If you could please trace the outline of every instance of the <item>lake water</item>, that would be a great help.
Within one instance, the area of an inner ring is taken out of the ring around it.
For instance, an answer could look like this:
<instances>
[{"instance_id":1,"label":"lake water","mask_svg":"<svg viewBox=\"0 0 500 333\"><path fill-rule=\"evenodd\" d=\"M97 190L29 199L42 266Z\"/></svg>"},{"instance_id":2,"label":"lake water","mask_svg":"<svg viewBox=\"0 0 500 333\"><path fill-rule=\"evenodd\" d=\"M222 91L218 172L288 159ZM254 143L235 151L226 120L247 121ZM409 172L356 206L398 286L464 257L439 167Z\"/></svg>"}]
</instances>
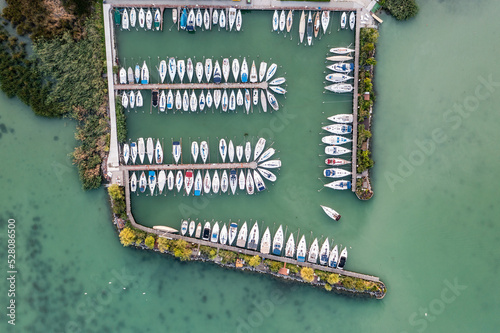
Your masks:
<instances>
[{"instance_id":1,"label":"lake water","mask_svg":"<svg viewBox=\"0 0 500 333\"><path fill-rule=\"evenodd\" d=\"M494 289L500 256L498 248L499 228L495 222L500 212L495 197L500 158L498 144L500 68L494 66L498 52L496 14L500 4L484 0L479 5L464 1L421 1L419 17L409 22L399 23L384 14L377 54L373 157L376 162L372 175L375 197L369 202L358 201L352 193L321 190L320 126L328 115L350 111L351 96L323 95L324 58L329 46L348 45L353 39L353 33L333 31L309 48L297 45L297 24L292 39L271 32L271 13L245 13L242 33L213 32L175 33L119 32L119 53L128 66L141 57L155 65L158 57L244 57L280 64L277 75L287 77L287 99L280 98L281 110L275 113L199 114L149 114L149 108L128 113L129 138L153 136L167 143L182 136L185 158L189 158L189 140L209 139L214 157L218 138L227 137L238 143L263 136L274 145L283 164L275 184L259 195L215 196L201 201L177 195L133 197L133 211L137 221L150 226L160 224L179 226L182 217L223 221L253 219L274 230L280 224L311 237L327 237L350 248L347 269L380 276L389 289L383 301L348 298L305 286L290 285L267 277L226 270L204 263L181 263L169 257L121 247L112 224L104 189L84 193L69 156L75 145L73 121L38 118L19 101L0 95L0 124L2 161L0 213L2 224L0 255L4 260L1 290L7 290L7 219L16 219L16 329L8 324L6 315L0 324L1 331L14 332L133 332L137 331L222 332L322 332L336 328L343 331L401 332L494 331L500 322L496 313L499 303ZM327 219L318 205L328 204L343 214L340 224ZM9 299L3 291L0 300L5 312ZM333 22L338 25L338 13Z\"/></svg>"}]
</instances>

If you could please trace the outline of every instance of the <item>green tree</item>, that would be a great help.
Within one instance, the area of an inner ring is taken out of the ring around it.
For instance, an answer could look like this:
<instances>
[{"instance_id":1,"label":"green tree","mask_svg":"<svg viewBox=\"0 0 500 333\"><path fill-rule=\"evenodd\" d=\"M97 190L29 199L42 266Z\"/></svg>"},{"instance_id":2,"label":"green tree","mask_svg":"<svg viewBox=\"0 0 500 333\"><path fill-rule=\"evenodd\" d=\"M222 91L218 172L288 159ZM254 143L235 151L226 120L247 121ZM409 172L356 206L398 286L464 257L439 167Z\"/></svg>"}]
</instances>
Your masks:
<instances>
[{"instance_id":1,"label":"green tree","mask_svg":"<svg viewBox=\"0 0 500 333\"><path fill-rule=\"evenodd\" d=\"M406 20L413 17L417 14L419 9L417 4L416 4L415 0L383 0L379 2L382 7L388 10L390 14L394 16L398 20Z\"/></svg>"},{"instance_id":2,"label":"green tree","mask_svg":"<svg viewBox=\"0 0 500 333\"><path fill-rule=\"evenodd\" d=\"M331 291L332 289L332 285L331 285L327 283L326 283L324 287L326 289L324 290Z\"/></svg>"},{"instance_id":3,"label":"green tree","mask_svg":"<svg viewBox=\"0 0 500 333\"><path fill-rule=\"evenodd\" d=\"M169 240L164 237L158 237L157 241L158 249L163 253L167 252L170 249L171 245L171 240Z\"/></svg>"},{"instance_id":4,"label":"green tree","mask_svg":"<svg viewBox=\"0 0 500 333\"><path fill-rule=\"evenodd\" d=\"M368 66L369 65L375 66L377 63L377 62L374 57L372 57L368 58L365 62Z\"/></svg>"},{"instance_id":5,"label":"green tree","mask_svg":"<svg viewBox=\"0 0 500 333\"><path fill-rule=\"evenodd\" d=\"M328 283L332 285L335 284L337 284L339 281L339 275L335 273L331 273L328 277L327 280Z\"/></svg>"},{"instance_id":6,"label":"green tree","mask_svg":"<svg viewBox=\"0 0 500 333\"><path fill-rule=\"evenodd\" d=\"M269 268L272 271L270 272L276 273L283 267L283 263L278 261L275 261L267 259L264 262Z\"/></svg>"},{"instance_id":7,"label":"green tree","mask_svg":"<svg viewBox=\"0 0 500 333\"><path fill-rule=\"evenodd\" d=\"M311 268L307 267L303 267L300 272L302 279L307 282L312 282L314 279L314 270Z\"/></svg>"},{"instance_id":8,"label":"green tree","mask_svg":"<svg viewBox=\"0 0 500 333\"><path fill-rule=\"evenodd\" d=\"M145 244L149 249L153 249L155 244L155 237L151 235L148 235L145 240Z\"/></svg>"},{"instance_id":9,"label":"green tree","mask_svg":"<svg viewBox=\"0 0 500 333\"><path fill-rule=\"evenodd\" d=\"M260 266L261 260L260 256L256 255L257 256L253 256L248 262L248 264L252 267L257 267L259 264Z\"/></svg>"},{"instance_id":10,"label":"green tree","mask_svg":"<svg viewBox=\"0 0 500 333\"><path fill-rule=\"evenodd\" d=\"M357 153L357 173L361 173L369 168L373 167L374 163L374 162L370 157L370 151L366 150L367 151L358 150Z\"/></svg>"},{"instance_id":11,"label":"green tree","mask_svg":"<svg viewBox=\"0 0 500 333\"><path fill-rule=\"evenodd\" d=\"M112 204L113 208L112 209L114 214L122 218L126 218L126 205L124 193L124 187L122 187L116 184L113 184L108 187L108 192L112 200Z\"/></svg>"},{"instance_id":12,"label":"green tree","mask_svg":"<svg viewBox=\"0 0 500 333\"><path fill-rule=\"evenodd\" d=\"M355 283L354 278L346 276L342 280L342 285L347 288L349 289L353 289L355 285Z\"/></svg>"},{"instance_id":13,"label":"green tree","mask_svg":"<svg viewBox=\"0 0 500 333\"><path fill-rule=\"evenodd\" d=\"M355 286L354 286L356 290L360 291L364 291L365 289L365 285L364 280L360 279L356 279L355 284Z\"/></svg>"},{"instance_id":14,"label":"green tree","mask_svg":"<svg viewBox=\"0 0 500 333\"><path fill-rule=\"evenodd\" d=\"M119 235L120 241L124 246L129 246L136 242L136 235L134 231L130 228L126 227L127 228L122 229Z\"/></svg>"},{"instance_id":15,"label":"green tree","mask_svg":"<svg viewBox=\"0 0 500 333\"><path fill-rule=\"evenodd\" d=\"M219 255L222 259L221 261L223 264L234 263L236 259L236 253L231 251L221 250L219 250Z\"/></svg>"}]
</instances>

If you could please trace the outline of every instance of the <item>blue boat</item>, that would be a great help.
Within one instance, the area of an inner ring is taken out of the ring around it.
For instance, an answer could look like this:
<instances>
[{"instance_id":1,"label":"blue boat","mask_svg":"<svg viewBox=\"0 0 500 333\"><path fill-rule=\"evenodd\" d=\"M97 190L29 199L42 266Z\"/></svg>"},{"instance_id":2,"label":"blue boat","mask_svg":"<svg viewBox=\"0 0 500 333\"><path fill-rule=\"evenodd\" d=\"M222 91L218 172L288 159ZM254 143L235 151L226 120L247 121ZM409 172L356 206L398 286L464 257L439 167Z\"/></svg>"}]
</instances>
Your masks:
<instances>
[{"instance_id":1,"label":"blue boat","mask_svg":"<svg viewBox=\"0 0 500 333\"><path fill-rule=\"evenodd\" d=\"M186 29L187 21L187 12L186 8L184 8L181 15L180 22L180 27L183 31L184 30Z\"/></svg>"}]
</instances>

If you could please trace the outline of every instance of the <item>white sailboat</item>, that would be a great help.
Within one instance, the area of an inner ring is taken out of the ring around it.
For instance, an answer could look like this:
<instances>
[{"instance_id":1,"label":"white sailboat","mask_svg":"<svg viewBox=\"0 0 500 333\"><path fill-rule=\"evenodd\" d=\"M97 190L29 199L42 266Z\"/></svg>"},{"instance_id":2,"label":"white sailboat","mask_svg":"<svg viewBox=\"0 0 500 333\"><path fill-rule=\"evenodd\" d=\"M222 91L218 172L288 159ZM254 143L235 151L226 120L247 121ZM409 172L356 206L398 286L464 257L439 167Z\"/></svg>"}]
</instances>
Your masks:
<instances>
[{"instance_id":1,"label":"white sailboat","mask_svg":"<svg viewBox=\"0 0 500 333\"><path fill-rule=\"evenodd\" d=\"M176 175L175 184L178 193L179 192L180 192L183 186L184 182L184 178L183 174L181 170L178 170Z\"/></svg>"},{"instance_id":2,"label":"white sailboat","mask_svg":"<svg viewBox=\"0 0 500 333\"><path fill-rule=\"evenodd\" d=\"M272 27L273 31L278 31L279 25L279 15L277 10L275 10L273 15L272 22Z\"/></svg>"},{"instance_id":3,"label":"white sailboat","mask_svg":"<svg viewBox=\"0 0 500 333\"><path fill-rule=\"evenodd\" d=\"M240 162L241 162L243 155L243 146L239 145L237 146L236 147L236 155L239 163Z\"/></svg>"},{"instance_id":4,"label":"white sailboat","mask_svg":"<svg viewBox=\"0 0 500 333\"><path fill-rule=\"evenodd\" d=\"M228 9L228 17L229 25L229 29L231 32L234 25L236 17L236 9L231 7L231 8Z\"/></svg>"},{"instance_id":5,"label":"white sailboat","mask_svg":"<svg viewBox=\"0 0 500 333\"><path fill-rule=\"evenodd\" d=\"M141 92L142 91L137 91L136 96L136 107L142 107L143 105L143 98Z\"/></svg>"},{"instance_id":6,"label":"white sailboat","mask_svg":"<svg viewBox=\"0 0 500 333\"><path fill-rule=\"evenodd\" d=\"M174 82L176 74L176 62L175 58L171 57L170 59L169 57L168 69L169 75L171 82Z\"/></svg>"},{"instance_id":7,"label":"white sailboat","mask_svg":"<svg viewBox=\"0 0 500 333\"><path fill-rule=\"evenodd\" d=\"M190 108L191 112L193 112L197 111L198 105L198 100L195 91L193 90L191 94L190 101Z\"/></svg>"},{"instance_id":8,"label":"white sailboat","mask_svg":"<svg viewBox=\"0 0 500 333\"><path fill-rule=\"evenodd\" d=\"M214 174L212 181L212 191L215 195L216 194L219 192L220 184L220 180L218 175L218 171L216 170L215 169Z\"/></svg>"},{"instance_id":9,"label":"white sailboat","mask_svg":"<svg viewBox=\"0 0 500 333\"><path fill-rule=\"evenodd\" d=\"M130 148L128 144L126 142L123 146L123 156L125 164L128 164L128 162L130 155Z\"/></svg>"},{"instance_id":10,"label":"white sailboat","mask_svg":"<svg viewBox=\"0 0 500 333\"><path fill-rule=\"evenodd\" d=\"M261 242L260 248L260 252L264 254L269 254L271 246L271 235L268 227L267 227L263 235Z\"/></svg>"},{"instance_id":11,"label":"white sailboat","mask_svg":"<svg viewBox=\"0 0 500 333\"><path fill-rule=\"evenodd\" d=\"M266 141L267 140L263 138L259 138L259 139L255 147L254 152L254 160L256 160L259 158L265 147Z\"/></svg>"},{"instance_id":12,"label":"white sailboat","mask_svg":"<svg viewBox=\"0 0 500 333\"><path fill-rule=\"evenodd\" d=\"M282 249L283 245L283 232L282 225L280 225L273 239L272 252L272 254L280 256L281 254Z\"/></svg>"},{"instance_id":13,"label":"white sailboat","mask_svg":"<svg viewBox=\"0 0 500 333\"><path fill-rule=\"evenodd\" d=\"M177 90L175 97L175 104L176 110L181 110L182 108L183 101L182 98L180 91L181 90Z\"/></svg>"},{"instance_id":14,"label":"white sailboat","mask_svg":"<svg viewBox=\"0 0 500 333\"><path fill-rule=\"evenodd\" d=\"M347 20L347 16L346 12L343 12L341 16L341 29L345 29L346 28Z\"/></svg>"},{"instance_id":15,"label":"white sailboat","mask_svg":"<svg viewBox=\"0 0 500 333\"><path fill-rule=\"evenodd\" d=\"M332 116L331 116L327 118L328 120L339 123L352 123L353 121L353 114L340 114Z\"/></svg>"},{"instance_id":16,"label":"white sailboat","mask_svg":"<svg viewBox=\"0 0 500 333\"><path fill-rule=\"evenodd\" d=\"M245 191L246 182L246 178L243 169L240 169L240 172L238 181L239 185L239 189L243 191L244 189Z\"/></svg>"},{"instance_id":17,"label":"white sailboat","mask_svg":"<svg viewBox=\"0 0 500 333\"><path fill-rule=\"evenodd\" d=\"M321 207L327 215L327 216L336 221L339 221L341 217L341 215L333 209L329 207L322 205L320 205Z\"/></svg>"},{"instance_id":18,"label":"white sailboat","mask_svg":"<svg viewBox=\"0 0 500 333\"><path fill-rule=\"evenodd\" d=\"M208 156L209 152L208 148L208 144L206 141L202 141L200 144L200 155L202 159L203 163L206 163Z\"/></svg>"},{"instance_id":19,"label":"white sailboat","mask_svg":"<svg viewBox=\"0 0 500 333\"><path fill-rule=\"evenodd\" d=\"M199 152L199 146L197 141L193 141L191 145L191 153L195 164L197 161L197 160Z\"/></svg>"},{"instance_id":20,"label":"white sailboat","mask_svg":"<svg viewBox=\"0 0 500 333\"><path fill-rule=\"evenodd\" d=\"M189 82L192 82L192 80L194 72L194 68L193 63L191 59L192 58L188 58L186 62L186 72Z\"/></svg>"},{"instance_id":21,"label":"white sailboat","mask_svg":"<svg viewBox=\"0 0 500 333\"><path fill-rule=\"evenodd\" d=\"M214 226L213 226L210 240L211 242L216 243L218 242L219 230L219 226L218 222L215 222Z\"/></svg>"},{"instance_id":22,"label":"white sailboat","mask_svg":"<svg viewBox=\"0 0 500 333\"><path fill-rule=\"evenodd\" d=\"M130 153L132 165L136 163L137 153L137 146L136 142L131 142L130 145Z\"/></svg>"},{"instance_id":23,"label":"white sailboat","mask_svg":"<svg viewBox=\"0 0 500 333\"><path fill-rule=\"evenodd\" d=\"M254 182L251 171L249 169L247 173L246 184L246 188L247 194L252 195L254 194Z\"/></svg>"},{"instance_id":24,"label":"white sailboat","mask_svg":"<svg viewBox=\"0 0 500 333\"><path fill-rule=\"evenodd\" d=\"M163 150L160 142L158 138L156 143L155 150L155 159L157 164L162 164L163 162Z\"/></svg>"},{"instance_id":25,"label":"white sailboat","mask_svg":"<svg viewBox=\"0 0 500 333\"><path fill-rule=\"evenodd\" d=\"M229 227L228 238L228 245L232 245L234 241L236 238L237 234L237 230L238 224L234 222L231 222Z\"/></svg>"},{"instance_id":26,"label":"white sailboat","mask_svg":"<svg viewBox=\"0 0 500 333\"><path fill-rule=\"evenodd\" d=\"M258 80L257 70L256 68L255 61L253 61L252 64L250 74L249 81L252 83L256 83Z\"/></svg>"},{"instance_id":27,"label":"white sailboat","mask_svg":"<svg viewBox=\"0 0 500 333\"><path fill-rule=\"evenodd\" d=\"M259 72L259 81L262 82L266 76L267 66L267 62L264 62L264 61L260 63Z\"/></svg>"},{"instance_id":28,"label":"white sailboat","mask_svg":"<svg viewBox=\"0 0 500 333\"><path fill-rule=\"evenodd\" d=\"M144 28L145 26L145 13L143 8L140 8L138 16L139 24L140 28Z\"/></svg>"},{"instance_id":29,"label":"white sailboat","mask_svg":"<svg viewBox=\"0 0 500 333\"><path fill-rule=\"evenodd\" d=\"M251 250L252 250L256 251L259 243L259 229L258 224L256 221L255 223L250 231L249 235L247 248Z\"/></svg>"},{"instance_id":30,"label":"white sailboat","mask_svg":"<svg viewBox=\"0 0 500 333\"><path fill-rule=\"evenodd\" d=\"M316 264L317 262L319 247L317 238L315 238L309 250L308 261L308 262Z\"/></svg>"},{"instance_id":31,"label":"white sailboat","mask_svg":"<svg viewBox=\"0 0 500 333\"><path fill-rule=\"evenodd\" d=\"M203 78L203 64L201 62L197 62L196 65L196 75L199 83L201 83Z\"/></svg>"},{"instance_id":32,"label":"white sailboat","mask_svg":"<svg viewBox=\"0 0 500 333\"><path fill-rule=\"evenodd\" d=\"M321 21L322 26L324 34L326 34L326 31L328 27L330 19L330 12L327 10L326 10L322 12Z\"/></svg>"},{"instance_id":33,"label":"white sailboat","mask_svg":"<svg viewBox=\"0 0 500 333\"><path fill-rule=\"evenodd\" d=\"M227 229L226 224L224 224L220 231L219 240L220 244L221 244L225 245L227 241L228 237L227 233Z\"/></svg>"},{"instance_id":34,"label":"white sailboat","mask_svg":"<svg viewBox=\"0 0 500 333\"><path fill-rule=\"evenodd\" d=\"M266 74L266 81L269 81L275 74L277 69L277 65L274 63L272 63L269 67Z\"/></svg>"},{"instance_id":35,"label":"white sailboat","mask_svg":"<svg viewBox=\"0 0 500 333\"><path fill-rule=\"evenodd\" d=\"M159 194L161 195L165 187L166 183L166 174L164 170L160 170L158 174L158 186Z\"/></svg>"},{"instance_id":36,"label":"white sailboat","mask_svg":"<svg viewBox=\"0 0 500 333\"><path fill-rule=\"evenodd\" d=\"M263 112L267 112L267 102L266 93L264 89L262 89L261 92L261 104L263 111Z\"/></svg>"},{"instance_id":37,"label":"white sailboat","mask_svg":"<svg viewBox=\"0 0 500 333\"><path fill-rule=\"evenodd\" d=\"M222 71L224 78L225 82L228 82L229 77L230 73L230 66L228 57L223 59Z\"/></svg>"},{"instance_id":38,"label":"white sailboat","mask_svg":"<svg viewBox=\"0 0 500 333\"><path fill-rule=\"evenodd\" d=\"M167 187L169 191L172 191L174 189L175 183L175 178L173 173L172 170L170 170L167 176Z\"/></svg>"},{"instance_id":39,"label":"white sailboat","mask_svg":"<svg viewBox=\"0 0 500 333\"><path fill-rule=\"evenodd\" d=\"M263 177L268 180L272 182L276 181L277 178L275 174L268 170L261 168L257 168L257 169L262 176Z\"/></svg>"},{"instance_id":40,"label":"white sailboat","mask_svg":"<svg viewBox=\"0 0 500 333\"><path fill-rule=\"evenodd\" d=\"M228 190L229 186L229 182L227 172L226 170L223 170L220 183L220 188L222 193L226 193Z\"/></svg>"},{"instance_id":41,"label":"white sailboat","mask_svg":"<svg viewBox=\"0 0 500 333\"><path fill-rule=\"evenodd\" d=\"M176 164L179 162L181 155L181 149L180 142L178 141L174 141L173 143L172 152L174 160Z\"/></svg>"},{"instance_id":42,"label":"white sailboat","mask_svg":"<svg viewBox=\"0 0 500 333\"><path fill-rule=\"evenodd\" d=\"M131 192L136 192L137 188L137 177L135 173L136 172L132 172L132 175L130 179L130 188Z\"/></svg>"},{"instance_id":43,"label":"white sailboat","mask_svg":"<svg viewBox=\"0 0 500 333\"><path fill-rule=\"evenodd\" d=\"M293 233L291 233L287 241L285 248L285 256L288 257L292 258L294 257L295 249L295 243Z\"/></svg>"},{"instance_id":44,"label":"white sailboat","mask_svg":"<svg viewBox=\"0 0 500 333\"><path fill-rule=\"evenodd\" d=\"M142 137L138 139L138 151L139 157L141 164L144 162L145 152L145 145L144 140Z\"/></svg>"},{"instance_id":45,"label":"white sailboat","mask_svg":"<svg viewBox=\"0 0 500 333\"><path fill-rule=\"evenodd\" d=\"M135 28L137 19L137 12L135 8L133 6L130 11L130 26L134 28Z\"/></svg>"},{"instance_id":46,"label":"white sailboat","mask_svg":"<svg viewBox=\"0 0 500 333\"><path fill-rule=\"evenodd\" d=\"M246 220L240 229L239 233L238 233L236 246L243 248L246 246L247 236L247 223Z\"/></svg>"},{"instance_id":47,"label":"white sailboat","mask_svg":"<svg viewBox=\"0 0 500 333\"><path fill-rule=\"evenodd\" d=\"M240 69L239 60L236 58L234 58L232 64L232 71L235 83L236 82L238 82L239 71Z\"/></svg>"},{"instance_id":48,"label":"white sailboat","mask_svg":"<svg viewBox=\"0 0 500 333\"><path fill-rule=\"evenodd\" d=\"M172 109L173 109L174 102L174 98L173 95L172 90L169 89L167 96L167 109L171 110Z\"/></svg>"},{"instance_id":49,"label":"white sailboat","mask_svg":"<svg viewBox=\"0 0 500 333\"><path fill-rule=\"evenodd\" d=\"M210 81L212 74L212 60L211 58L207 58L205 61L205 74L207 82L211 82Z\"/></svg>"},{"instance_id":50,"label":"white sailboat","mask_svg":"<svg viewBox=\"0 0 500 333\"><path fill-rule=\"evenodd\" d=\"M303 9L300 19L299 26L299 35L300 43L304 43L303 42L305 31L305 13Z\"/></svg>"},{"instance_id":51,"label":"white sailboat","mask_svg":"<svg viewBox=\"0 0 500 333\"><path fill-rule=\"evenodd\" d=\"M347 154L352 152L348 149L340 146L329 146L325 147L325 154L335 156Z\"/></svg>"},{"instance_id":52,"label":"white sailboat","mask_svg":"<svg viewBox=\"0 0 500 333\"><path fill-rule=\"evenodd\" d=\"M342 251L340 255L337 267L339 269L344 269L347 258L347 248L345 247Z\"/></svg>"},{"instance_id":53,"label":"white sailboat","mask_svg":"<svg viewBox=\"0 0 500 333\"><path fill-rule=\"evenodd\" d=\"M329 249L329 242L328 238L326 238L321 247L319 253L319 263L322 265L326 265L328 262L330 252Z\"/></svg>"},{"instance_id":54,"label":"white sailboat","mask_svg":"<svg viewBox=\"0 0 500 333\"><path fill-rule=\"evenodd\" d=\"M230 164L231 163L233 163L234 159L234 153L235 153L234 149L234 145L232 141L233 140L230 140L228 146L227 151Z\"/></svg>"},{"instance_id":55,"label":"white sailboat","mask_svg":"<svg viewBox=\"0 0 500 333\"><path fill-rule=\"evenodd\" d=\"M245 152L244 150L246 162L250 162L251 152L252 151L251 144L248 140L245 145Z\"/></svg>"},{"instance_id":56,"label":"white sailboat","mask_svg":"<svg viewBox=\"0 0 500 333\"><path fill-rule=\"evenodd\" d=\"M214 92L214 103L215 109L218 109L221 101L221 90L219 89L215 89Z\"/></svg>"},{"instance_id":57,"label":"white sailboat","mask_svg":"<svg viewBox=\"0 0 500 333\"><path fill-rule=\"evenodd\" d=\"M182 59L177 61L177 72L179 76L180 81L182 84L185 73L185 63Z\"/></svg>"},{"instance_id":58,"label":"white sailboat","mask_svg":"<svg viewBox=\"0 0 500 333\"><path fill-rule=\"evenodd\" d=\"M202 171L198 170L194 182L194 195L196 196L200 196L202 193L203 187L203 183L202 179L201 172Z\"/></svg>"},{"instance_id":59,"label":"white sailboat","mask_svg":"<svg viewBox=\"0 0 500 333\"><path fill-rule=\"evenodd\" d=\"M328 265L329 267L336 268L338 263L338 248L336 244L335 246L332 250L329 256Z\"/></svg>"},{"instance_id":60,"label":"white sailboat","mask_svg":"<svg viewBox=\"0 0 500 333\"><path fill-rule=\"evenodd\" d=\"M146 143L146 151L149 162L149 164L152 164L154 155L154 148L153 139L150 137L148 137Z\"/></svg>"},{"instance_id":61,"label":"white sailboat","mask_svg":"<svg viewBox=\"0 0 500 333\"><path fill-rule=\"evenodd\" d=\"M256 188L258 192L264 191L266 188L266 187L263 180L257 170L254 170L253 176L254 178L255 188Z\"/></svg>"},{"instance_id":62,"label":"white sailboat","mask_svg":"<svg viewBox=\"0 0 500 333\"><path fill-rule=\"evenodd\" d=\"M307 250L306 242L304 234L301 238L297 247L297 260L300 262L305 262Z\"/></svg>"},{"instance_id":63,"label":"white sailboat","mask_svg":"<svg viewBox=\"0 0 500 333\"><path fill-rule=\"evenodd\" d=\"M192 221L189 224L189 236L192 237L193 237L193 235L195 231L195 223L196 222Z\"/></svg>"},{"instance_id":64,"label":"white sailboat","mask_svg":"<svg viewBox=\"0 0 500 333\"><path fill-rule=\"evenodd\" d=\"M203 185L204 192L205 194L209 194L211 189L211 179L210 175L209 170L206 170L204 178Z\"/></svg>"},{"instance_id":65,"label":"white sailboat","mask_svg":"<svg viewBox=\"0 0 500 333\"><path fill-rule=\"evenodd\" d=\"M225 162L225 160L227 153L227 147L226 142L224 138L221 138L219 144L219 150L221 158L223 163Z\"/></svg>"},{"instance_id":66,"label":"white sailboat","mask_svg":"<svg viewBox=\"0 0 500 333\"><path fill-rule=\"evenodd\" d=\"M194 175L192 170L188 170L185 172L184 179L184 187L187 195L189 196L194 184Z\"/></svg>"},{"instance_id":67,"label":"white sailboat","mask_svg":"<svg viewBox=\"0 0 500 333\"><path fill-rule=\"evenodd\" d=\"M351 189L351 183L350 181L342 180L338 180L324 185L326 187L328 187L337 190L344 190Z\"/></svg>"}]
</instances>

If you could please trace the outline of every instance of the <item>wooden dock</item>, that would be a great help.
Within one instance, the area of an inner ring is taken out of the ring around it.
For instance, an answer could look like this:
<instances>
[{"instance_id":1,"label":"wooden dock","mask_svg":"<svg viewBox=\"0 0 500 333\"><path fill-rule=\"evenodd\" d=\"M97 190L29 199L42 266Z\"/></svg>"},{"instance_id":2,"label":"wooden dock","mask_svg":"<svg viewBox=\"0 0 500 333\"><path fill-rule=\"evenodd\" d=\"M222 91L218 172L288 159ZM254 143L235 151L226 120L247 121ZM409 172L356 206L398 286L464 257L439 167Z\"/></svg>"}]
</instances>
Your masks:
<instances>
[{"instance_id":1,"label":"wooden dock","mask_svg":"<svg viewBox=\"0 0 500 333\"><path fill-rule=\"evenodd\" d=\"M115 84L114 87L115 90L156 90L165 89L187 90L214 89L268 89L268 82L259 82L257 83L218 83L220 84L212 83L167 83L163 84L159 83L155 84Z\"/></svg>"},{"instance_id":2,"label":"wooden dock","mask_svg":"<svg viewBox=\"0 0 500 333\"><path fill-rule=\"evenodd\" d=\"M156 170L164 170L207 170L230 169L257 169L257 162L253 161L248 163L222 163L190 164L160 164L138 165L121 165L119 170L128 171Z\"/></svg>"},{"instance_id":3,"label":"wooden dock","mask_svg":"<svg viewBox=\"0 0 500 333\"><path fill-rule=\"evenodd\" d=\"M351 188L354 193L356 191L357 169L357 143L358 135L357 131L358 123L358 97L359 65L360 23L360 12L356 10L355 45L354 74L353 112L353 128L352 157L351 161L352 171L352 181Z\"/></svg>"},{"instance_id":4,"label":"wooden dock","mask_svg":"<svg viewBox=\"0 0 500 333\"><path fill-rule=\"evenodd\" d=\"M135 220L131 212L130 191L128 172L123 172L123 178L125 186L126 210L127 214L132 226L148 233L153 233L161 237L164 237L172 239L181 239L187 242L211 247L219 249L231 251L242 254L252 256L258 255L262 258L286 263L320 270L352 277L359 278L374 282L380 282L380 278L373 276L339 269L306 262L300 262L294 259L281 256L277 256L269 254L264 254L259 252L237 247L215 243L196 238L182 236L177 234L167 233L138 224Z\"/></svg>"}]
</instances>

